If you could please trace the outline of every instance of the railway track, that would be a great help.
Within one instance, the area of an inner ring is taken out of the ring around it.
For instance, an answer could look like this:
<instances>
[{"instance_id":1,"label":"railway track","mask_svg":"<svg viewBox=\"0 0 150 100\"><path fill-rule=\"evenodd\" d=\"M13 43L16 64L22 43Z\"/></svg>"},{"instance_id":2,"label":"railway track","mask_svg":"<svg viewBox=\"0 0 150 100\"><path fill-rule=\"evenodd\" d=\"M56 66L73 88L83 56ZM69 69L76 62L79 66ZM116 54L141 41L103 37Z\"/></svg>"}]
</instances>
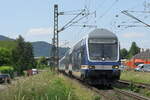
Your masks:
<instances>
[{"instance_id":1,"label":"railway track","mask_svg":"<svg viewBox=\"0 0 150 100\"><path fill-rule=\"evenodd\" d=\"M129 91L122 90L117 88L113 88L105 90L98 87L89 85L81 80L82 79L79 79L73 76L69 76L68 74L64 73L63 72L64 75L72 79L73 80L74 80L85 86L87 88L95 92L104 98L104 100L150 100L150 98L144 97L136 93ZM112 94L116 94L114 95L118 94L118 96L109 96Z\"/></svg>"},{"instance_id":2,"label":"railway track","mask_svg":"<svg viewBox=\"0 0 150 100\"><path fill-rule=\"evenodd\" d=\"M150 90L150 84L140 83L133 82L124 80L119 80L118 82L119 84L123 84L129 86L131 84L132 84L139 88L145 88L149 90Z\"/></svg>"},{"instance_id":3,"label":"railway track","mask_svg":"<svg viewBox=\"0 0 150 100\"><path fill-rule=\"evenodd\" d=\"M70 76L66 73L62 72L60 73L64 73L62 74L72 79L73 80L74 80L83 85L84 87L89 89L93 91L101 96L105 98L105 100L117 100L113 98L108 96L108 93L107 95L105 90L101 91L97 88L93 86L91 86L86 83L82 80L78 78L73 76Z\"/></svg>"},{"instance_id":4,"label":"railway track","mask_svg":"<svg viewBox=\"0 0 150 100\"><path fill-rule=\"evenodd\" d=\"M113 90L121 94L123 94L132 98L135 100L150 100L150 98L144 97L136 93L135 93L128 91L122 90L115 88Z\"/></svg>"}]
</instances>

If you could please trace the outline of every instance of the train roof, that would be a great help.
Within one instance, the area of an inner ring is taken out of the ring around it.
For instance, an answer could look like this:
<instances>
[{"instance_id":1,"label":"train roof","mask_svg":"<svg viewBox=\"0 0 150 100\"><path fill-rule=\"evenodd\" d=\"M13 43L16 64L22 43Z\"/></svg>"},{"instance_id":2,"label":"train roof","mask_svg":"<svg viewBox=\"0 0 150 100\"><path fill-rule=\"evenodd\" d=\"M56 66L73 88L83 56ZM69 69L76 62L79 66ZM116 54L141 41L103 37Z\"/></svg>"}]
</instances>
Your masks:
<instances>
[{"instance_id":1,"label":"train roof","mask_svg":"<svg viewBox=\"0 0 150 100\"><path fill-rule=\"evenodd\" d=\"M113 33L106 29L96 29L94 30L88 34L88 38L108 38L117 39L117 36Z\"/></svg>"}]
</instances>

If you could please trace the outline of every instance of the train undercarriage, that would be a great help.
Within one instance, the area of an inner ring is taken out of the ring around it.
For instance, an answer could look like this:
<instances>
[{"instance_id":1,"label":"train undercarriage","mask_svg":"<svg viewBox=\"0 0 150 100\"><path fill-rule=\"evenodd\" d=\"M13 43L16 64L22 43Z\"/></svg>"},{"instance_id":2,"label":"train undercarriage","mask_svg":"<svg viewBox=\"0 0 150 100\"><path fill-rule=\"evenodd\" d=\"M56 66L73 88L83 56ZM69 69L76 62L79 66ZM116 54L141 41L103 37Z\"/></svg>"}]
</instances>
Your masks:
<instances>
[{"instance_id":1,"label":"train undercarriage","mask_svg":"<svg viewBox=\"0 0 150 100\"><path fill-rule=\"evenodd\" d=\"M94 85L104 85L109 86L113 84L118 80L119 80L120 76L120 70L84 70L86 71L81 71L81 79L85 81L89 84Z\"/></svg>"}]
</instances>

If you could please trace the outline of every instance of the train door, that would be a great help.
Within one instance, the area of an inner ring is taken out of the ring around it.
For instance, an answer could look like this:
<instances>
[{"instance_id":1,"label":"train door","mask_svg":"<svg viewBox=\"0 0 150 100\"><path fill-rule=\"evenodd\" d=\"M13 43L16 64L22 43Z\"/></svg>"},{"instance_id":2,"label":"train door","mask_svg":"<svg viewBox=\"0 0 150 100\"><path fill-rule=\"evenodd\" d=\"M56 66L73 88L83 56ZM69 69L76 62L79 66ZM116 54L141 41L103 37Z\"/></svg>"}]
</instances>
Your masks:
<instances>
[{"instance_id":1,"label":"train door","mask_svg":"<svg viewBox=\"0 0 150 100\"><path fill-rule=\"evenodd\" d=\"M80 66L84 64L85 55L85 51L84 50L86 49L82 48L81 49L81 61Z\"/></svg>"},{"instance_id":2,"label":"train door","mask_svg":"<svg viewBox=\"0 0 150 100\"><path fill-rule=\"evenodd\" d=\"M78 53L78 62L77 60L78 64L77 67L78 65L78 71L80 71L80 67L83 63L84 65L84 50L85 49L81 48Z\"/></svg>"}]
</instances>

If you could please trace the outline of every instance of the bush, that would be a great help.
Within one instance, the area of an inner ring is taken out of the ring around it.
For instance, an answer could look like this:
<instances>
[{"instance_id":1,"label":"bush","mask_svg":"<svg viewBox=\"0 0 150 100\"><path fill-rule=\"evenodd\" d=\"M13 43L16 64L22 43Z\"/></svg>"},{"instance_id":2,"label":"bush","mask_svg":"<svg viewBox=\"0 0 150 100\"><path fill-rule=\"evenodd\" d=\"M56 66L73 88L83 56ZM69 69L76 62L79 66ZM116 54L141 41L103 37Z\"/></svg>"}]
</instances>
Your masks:
<instances>
[{"instance_id":1,"label":"bush","mask_svg":"<svg viewBox=\"0 0 150 100\"><path fill-rule=\"evenodd\" d=\"M44 65L40 64L41 65L37 65L38 70L39 69L43 69L48 68L50 67L48 65Z\"/></svg>"},{"instance_id":2,"label":"bush","mask_svg":"<svg viewBox=\"0 0 150 100\"><path fill-rule=\"evenodd\" d=\"M0 72L6 74L10 74L10 77L13 78L14 77L14 73L13 75L14 70L12 66L1 66L0 68Z\"/></svg>"},{"instance_id":3,"label":"bush","mask_svg":"<svg viewBox=\"0 0 150 100\"><path fill-rule=\"evenodd\" d=\"M92 91L87 89L80 85L79 84L79 83L72 80L60 74L58 74L55 72L49 71L45 71L47 72L41 72L40 74L29 77L20 78L22 79L16 81L15 84L11 85L10 86L9 88L5 90L0 92L0 100L100 100L100 97L95 95Z\"/></svg>"},{"instance_id":4,"label":"bush","mask_svg":"<svg viewBox=\"0 0 150 100\"><path fill-rule=\"evenodd\" d=\"M11 50L4 48L0 48L0 66L6 65L10 65L11 63Z\"/></svg>"},{"instance_id":5,"label":"bush","mask_svg":"<svg viewBox=\"0 0 150 100\"><path fill-rule=\"evenodd\" d=\"M100 96L98 96L98 95L94 97L94 100L100 100L101 99Z\"/></svg>"},{"instance_id":6,"label":"bush","mask_svg":"<svg viewBox=\"0 0 150 100\"><path fill-rule=\"evenodd\" d=\"M76 96L74 96L74 92L72 91L72 87L71 87L64 83L64 80L56 75L55 73L51 72L46 72L30 77L28 77L22 80L16 82L16 84L9 88L9 90L1 92L0 94L1 100L78 100Z\"/></svg>"}]
</instances>

